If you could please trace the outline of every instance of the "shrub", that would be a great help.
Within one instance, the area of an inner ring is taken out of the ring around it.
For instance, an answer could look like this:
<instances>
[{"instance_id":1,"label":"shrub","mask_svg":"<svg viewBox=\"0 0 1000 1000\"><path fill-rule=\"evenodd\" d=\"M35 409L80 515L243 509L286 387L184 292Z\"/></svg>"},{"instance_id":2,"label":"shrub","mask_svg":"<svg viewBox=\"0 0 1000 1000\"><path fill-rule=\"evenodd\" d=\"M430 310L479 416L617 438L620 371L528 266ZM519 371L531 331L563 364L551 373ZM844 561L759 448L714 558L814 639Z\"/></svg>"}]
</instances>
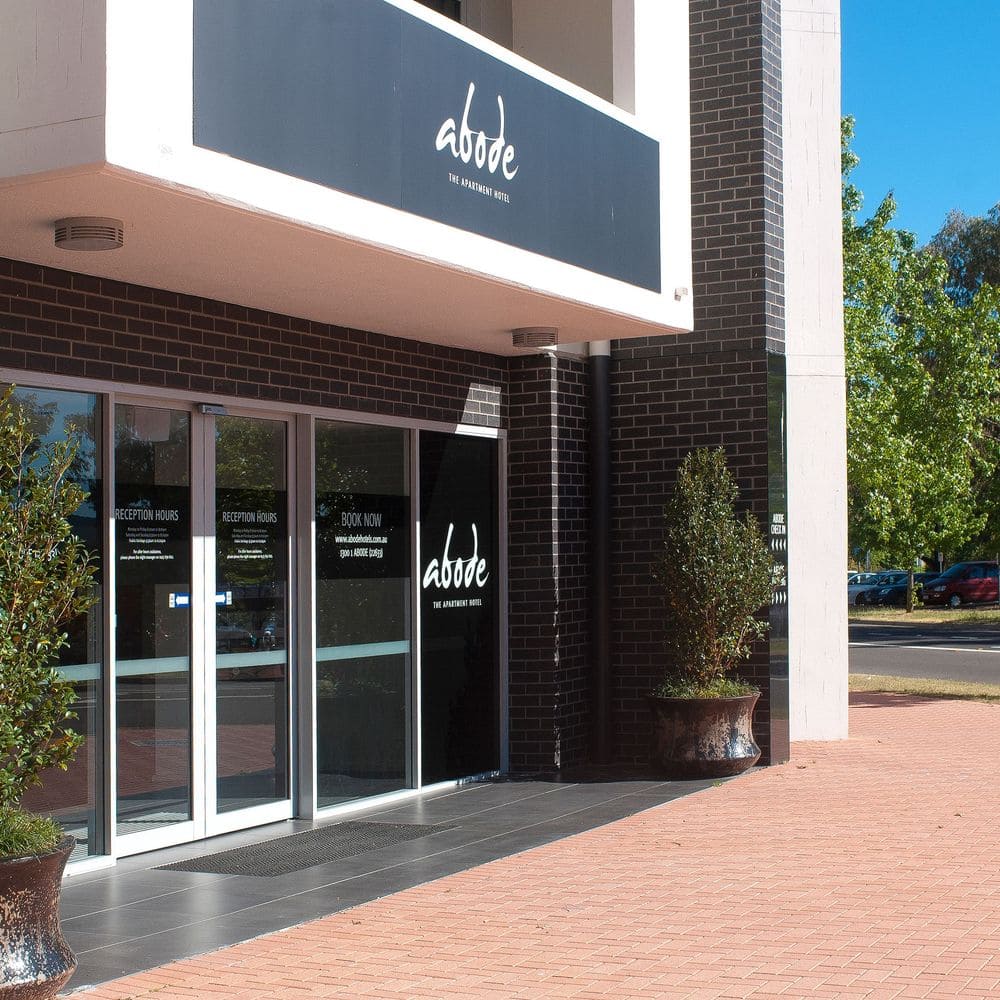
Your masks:
<instances>
[{"instance_id":1,"label":"shrub","mask_svg":"<svg viewBox=\"0 0 1000 1000\"><path fill-rule=\"evenodd\" d=\"M653 572L663 592L667 616L667 651L671 662L655 694L670 697L722 697L748 693L754 688L742 681L726 676L751 654L753 643L765 636L769 622L759 614L769 603L773 591L774 565L766 539L756 519L748 511L742 520L736 515L737 484L726 466L724 451L703 449L688 454L680 467L677 482L664 510L664 546Z\"/></svg>"}]
</instances>

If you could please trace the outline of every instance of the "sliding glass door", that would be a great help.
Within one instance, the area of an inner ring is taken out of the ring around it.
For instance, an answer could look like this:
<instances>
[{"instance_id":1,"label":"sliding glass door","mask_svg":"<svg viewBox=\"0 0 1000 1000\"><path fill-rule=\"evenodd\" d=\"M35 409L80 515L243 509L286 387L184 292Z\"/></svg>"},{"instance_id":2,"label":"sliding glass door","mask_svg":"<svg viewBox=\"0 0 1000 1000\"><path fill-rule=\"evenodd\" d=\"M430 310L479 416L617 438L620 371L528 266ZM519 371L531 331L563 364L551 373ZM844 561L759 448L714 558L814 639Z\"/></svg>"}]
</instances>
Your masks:
<instances>
[{"instance_id":1,"label":"sliding glass door","mask_svg":"<svg viewBox=\"0 0 1000 1000\"><path fill-rule=\"evenodd\" d=\"M288 421L119 402L114 414L117 792L116 825L119 854L127 854L291 816L290 697L290 524Z\"/></svg>"}]
</instances>

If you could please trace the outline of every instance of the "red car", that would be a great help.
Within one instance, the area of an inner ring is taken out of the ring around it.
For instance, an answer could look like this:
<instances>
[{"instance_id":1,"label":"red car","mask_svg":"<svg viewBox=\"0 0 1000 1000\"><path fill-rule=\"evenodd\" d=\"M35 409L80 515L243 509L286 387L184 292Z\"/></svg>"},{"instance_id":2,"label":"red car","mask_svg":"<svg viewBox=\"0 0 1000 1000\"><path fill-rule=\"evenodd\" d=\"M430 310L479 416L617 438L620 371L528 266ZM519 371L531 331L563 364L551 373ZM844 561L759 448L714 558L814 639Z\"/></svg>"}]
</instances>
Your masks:
<instances>
[{"instance_id":1,"label":"red car","mask_svg":"<svg viewBox=\"0 0 1000 1000\"><path fill-rule=\"evenodd\" d=\"M998 566L996 562L986 561L956 563L943 574L925 584L920 598L925 605L946 604L954 608L967 604L996 602L998 598Z\"/></svg>"}]
</instances>

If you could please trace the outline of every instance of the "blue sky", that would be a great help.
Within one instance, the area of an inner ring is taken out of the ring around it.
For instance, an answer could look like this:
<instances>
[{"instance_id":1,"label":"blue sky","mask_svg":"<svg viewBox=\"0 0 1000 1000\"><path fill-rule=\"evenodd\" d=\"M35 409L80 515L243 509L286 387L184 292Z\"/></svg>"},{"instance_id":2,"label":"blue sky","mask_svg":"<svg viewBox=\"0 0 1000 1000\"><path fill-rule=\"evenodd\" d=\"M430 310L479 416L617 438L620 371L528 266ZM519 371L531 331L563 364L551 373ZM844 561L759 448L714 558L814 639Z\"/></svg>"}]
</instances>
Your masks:
<instances>
[{"instance_id":1,"label":"blue sky","mask_svg":"<svg viewBox=\"0 0 1000 1000\"><path fill-rule=\"evenodd\" d=\"M948 211L955 207L970 215L983 215L1000 199L1000 0L842 0L843 76L843 111L856 117L855 151L862 159L852 178L865 194L865 218L890 189L898 202L897 226L915 232L922 243L934 236Z\"/></svg>"}]
</instances>

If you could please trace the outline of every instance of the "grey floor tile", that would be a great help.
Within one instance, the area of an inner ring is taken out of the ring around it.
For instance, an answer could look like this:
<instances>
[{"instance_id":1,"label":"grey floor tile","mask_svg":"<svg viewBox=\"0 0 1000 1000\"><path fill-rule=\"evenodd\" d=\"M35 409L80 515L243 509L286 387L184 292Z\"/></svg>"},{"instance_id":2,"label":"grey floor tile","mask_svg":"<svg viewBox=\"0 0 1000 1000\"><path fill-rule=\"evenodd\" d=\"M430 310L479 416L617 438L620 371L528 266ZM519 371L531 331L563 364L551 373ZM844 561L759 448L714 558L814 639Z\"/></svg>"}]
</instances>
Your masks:
<instances>
[{"instance_id":1,"label":"grey floor tile","mask_svg":"<svg viewBox=\"0 0 1000 1000\"><path fill-rule=\"evenodd\" d=\"M70 986L74 989L249 939L342 910L467 869L543 845L712 786L713 782L665 782L645 779L568 782L514 780L478 783L351 815L349 819L391 823L452 824L450 830L276 878L219 875L155 870L158 866L314 828L315 824L302 821L273 825L123 860L116 868L67 880L63 888L64 925L80 956L80 968Z\"/></svg>"}]
</instances>

